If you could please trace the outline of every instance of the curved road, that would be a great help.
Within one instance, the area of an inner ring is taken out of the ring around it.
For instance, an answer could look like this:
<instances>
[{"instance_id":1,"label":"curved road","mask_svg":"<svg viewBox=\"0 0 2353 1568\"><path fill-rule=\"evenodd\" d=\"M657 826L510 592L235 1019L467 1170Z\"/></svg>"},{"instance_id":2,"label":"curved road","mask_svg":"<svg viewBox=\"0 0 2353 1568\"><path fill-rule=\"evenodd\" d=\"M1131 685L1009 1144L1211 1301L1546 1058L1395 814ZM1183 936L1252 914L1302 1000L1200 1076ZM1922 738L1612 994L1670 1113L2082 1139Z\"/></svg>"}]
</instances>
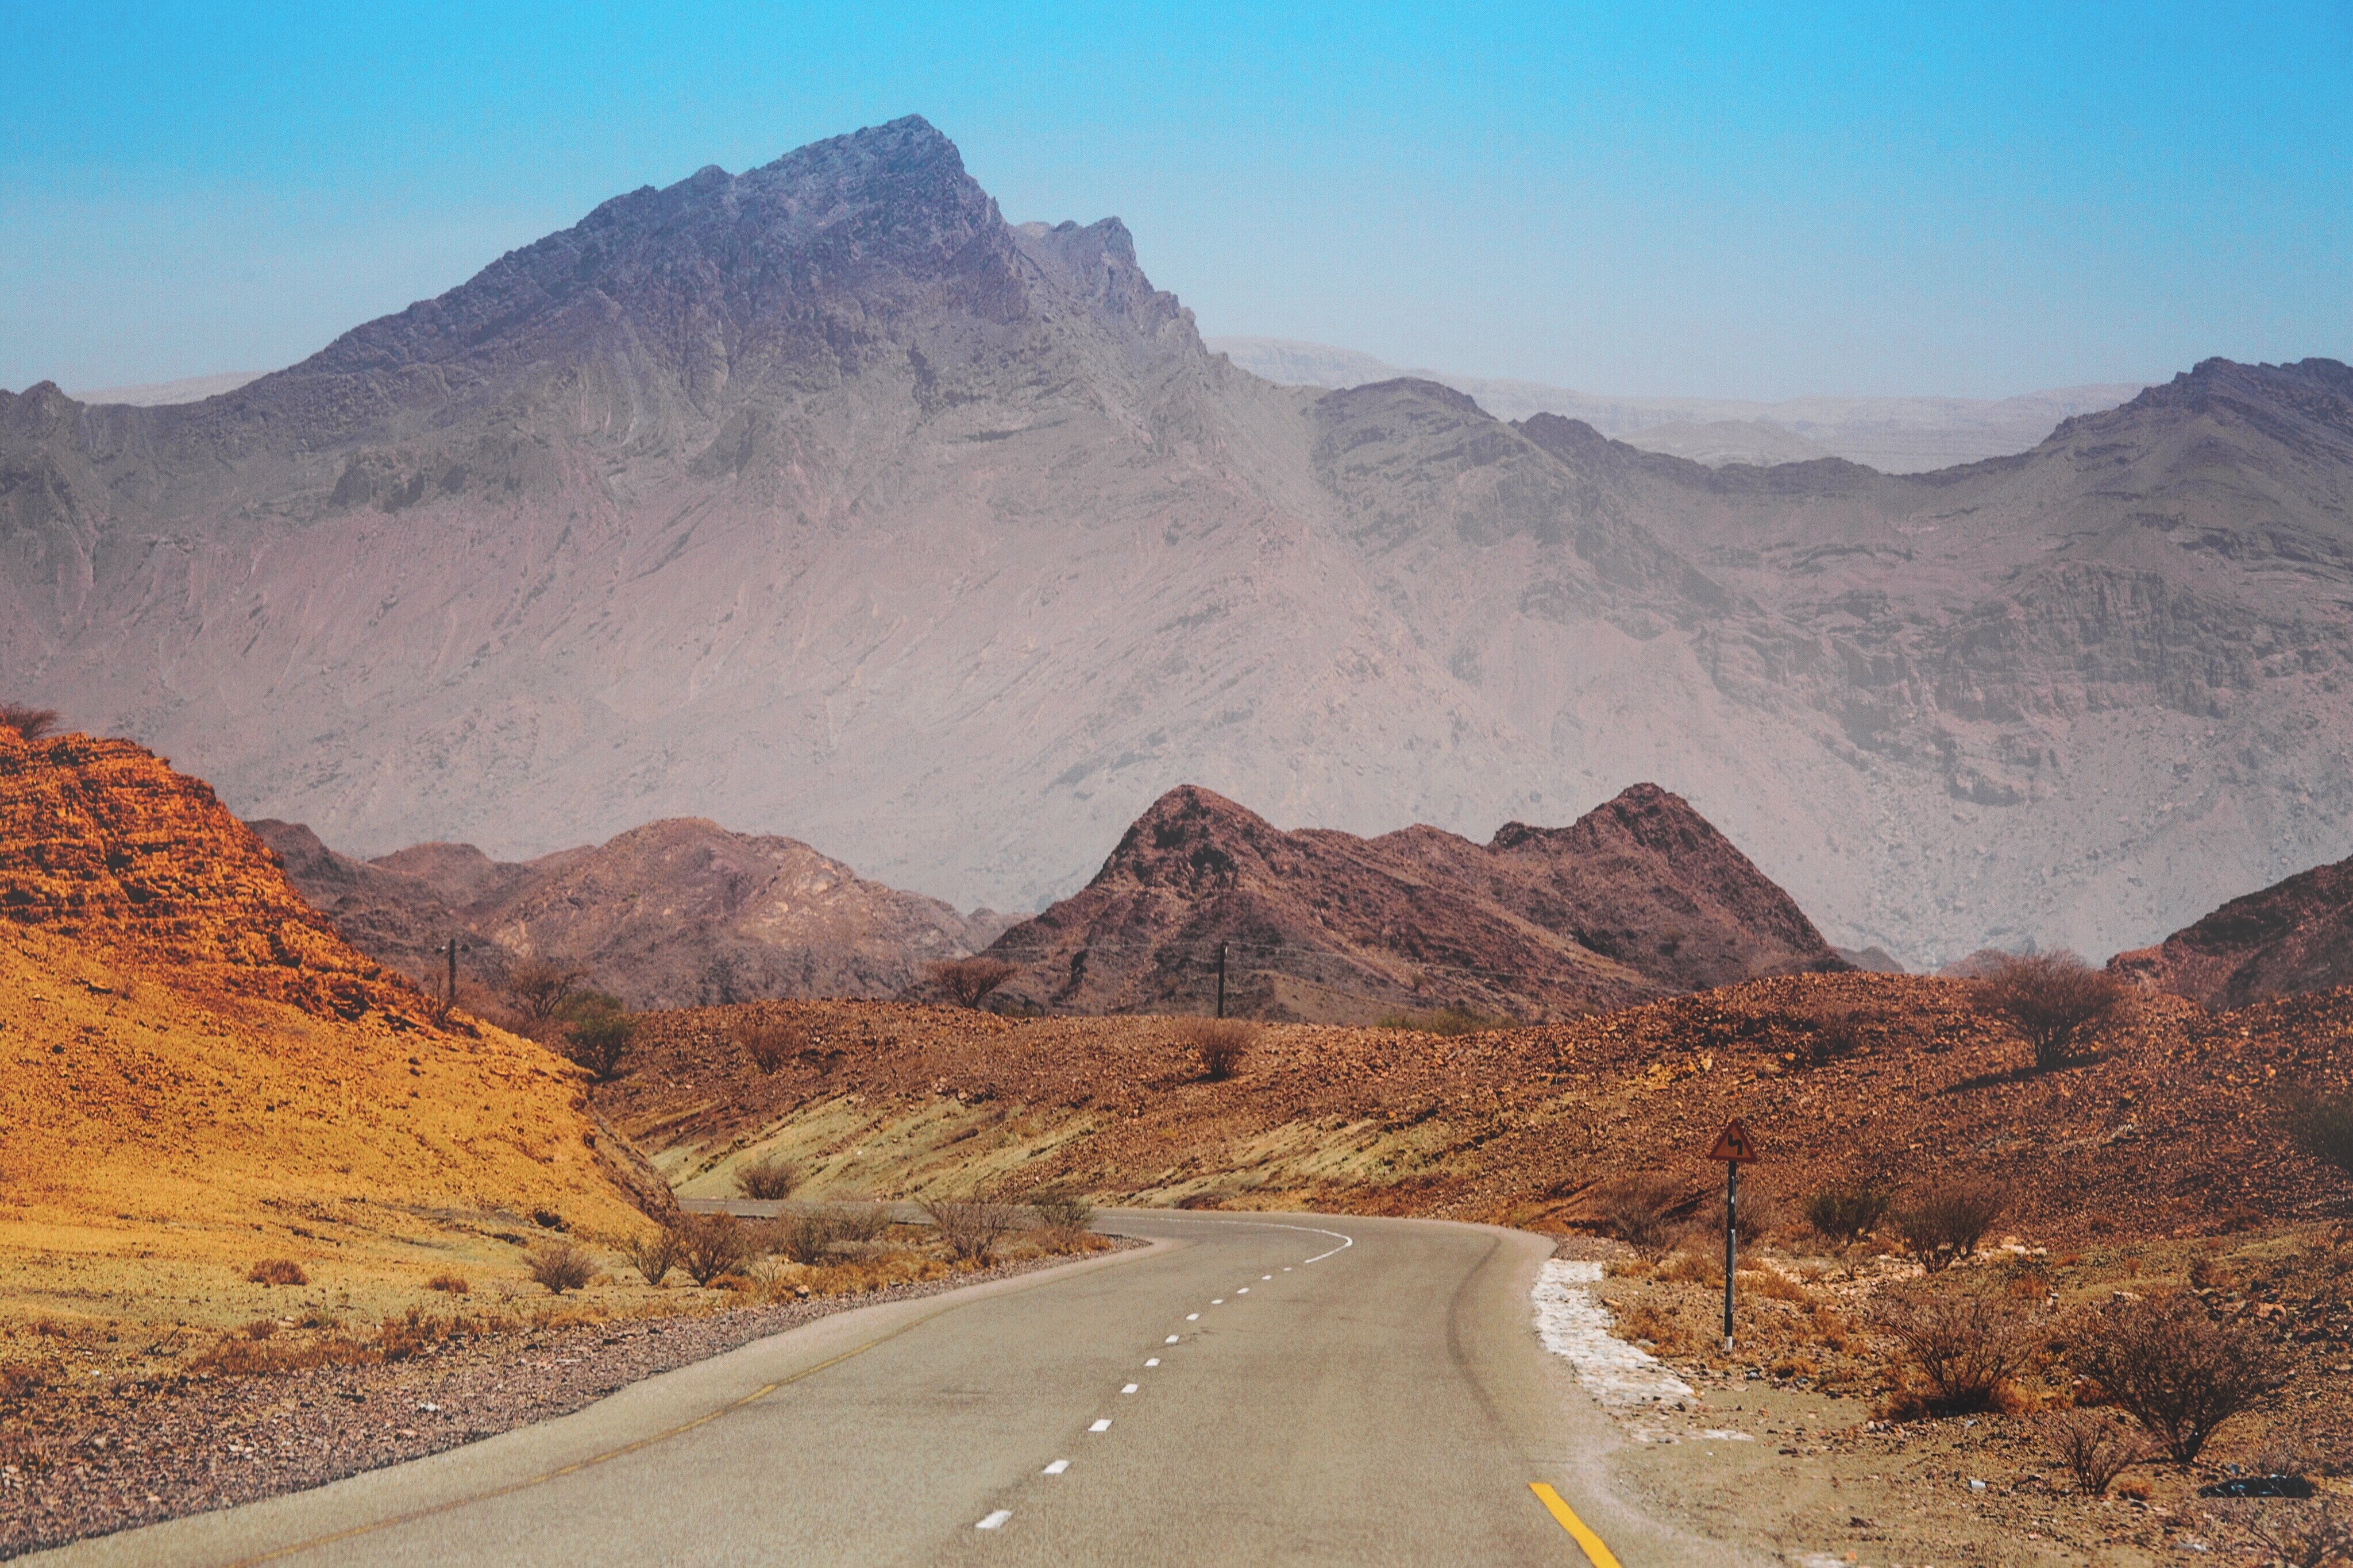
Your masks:
<instances>
[{"instance_id":1,"label":"curved road","mask_svg":"<svg viewBox=\"0 0 2353 1568\"><path fill-rule=\"evenodd\" d=\"M1530 1290L1548 1244L1521 1232L1420 1221L1117 1211L1104 1227L1155 1239L1155 1247L934 1298L846 1312L630 1387L574 1415L303 1493L79 1544L41 1559L80 1564L440 1564L455 1563L950 1564L1477 1563L1736 1563L1739 1552L1671 1533L1612 1500L1600 1461L1617 1436L1532 1332ZM1552 1487L1588 1545L1531 1489Z\"/></svg>"}]
</instances>

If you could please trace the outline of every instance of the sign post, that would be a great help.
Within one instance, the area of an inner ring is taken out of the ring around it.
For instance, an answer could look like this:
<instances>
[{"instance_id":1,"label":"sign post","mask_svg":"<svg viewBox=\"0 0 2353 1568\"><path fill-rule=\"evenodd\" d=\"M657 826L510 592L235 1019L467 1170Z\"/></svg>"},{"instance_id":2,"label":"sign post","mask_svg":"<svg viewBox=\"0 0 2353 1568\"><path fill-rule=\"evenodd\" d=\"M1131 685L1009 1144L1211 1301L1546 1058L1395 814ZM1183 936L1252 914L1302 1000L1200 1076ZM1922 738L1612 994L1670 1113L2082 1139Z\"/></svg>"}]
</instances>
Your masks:
<instances>
[{"instance_id":1,"label":"sign post","mask_svg":"<svg viewBox=\"0 0 2353 1568\"><path fill-rule=\"evenodd\" d=\"M1757 1160L1755 1147L1740 1120L1736 1116L1725 1124L1708 1157L1725 1162L1726 1170L1725 1285L1723 1326L1724 1348L1728 1352L1734 1348L1735 1278L1736 1262L1736 1225L1737 1173L1741 1165Z\"/></svg>"}]
</instances>

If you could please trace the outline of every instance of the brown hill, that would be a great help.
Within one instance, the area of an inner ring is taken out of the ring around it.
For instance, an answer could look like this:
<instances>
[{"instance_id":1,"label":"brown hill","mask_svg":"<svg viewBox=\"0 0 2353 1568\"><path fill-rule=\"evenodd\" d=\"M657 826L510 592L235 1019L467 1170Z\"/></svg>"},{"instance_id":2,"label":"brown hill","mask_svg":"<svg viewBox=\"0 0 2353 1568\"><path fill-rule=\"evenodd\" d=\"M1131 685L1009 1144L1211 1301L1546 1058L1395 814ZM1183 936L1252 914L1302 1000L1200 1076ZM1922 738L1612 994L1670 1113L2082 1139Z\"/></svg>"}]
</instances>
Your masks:
<instances>
[{"instance_id":1,"label":"brown hill","mask_svg":"<svg viewBox=\"0 0 2353 1568\"><path fill-rule=\"evenodd\" d=\"M251 1317L262 1288L240 1283L256 1257L291 1257L334 1289L410 1299L431 1268L467 1260L519 1272L512 1245L537 1211L604 1234L640 1225L631 1194L659 1207L668 1196L619 1140L600 1136L577 1070L533 1043L462 1019L445 1028L416 991L349 946L297 894L261 842L195 781L132 743L70 735L28 742L0 726L0 1013L13 1065L0 1079L1 1308L115 1320Z\"/></svg>"},{"instance_id":2,"label":"brown hill","mask_svg":"<svg viewBox=\"0 0 2353 1568\"><path fill-rule=\"evenodd\" d=\"M1066 1012L1207 1011L1213 1003L1219 950L1228 952L1228 1012L1263 1017L1367 1021L1386 1012L1452 1008L1524 1017L1588 1011L1772 973L1846 967L1794 903L1678 795L1638 784L1564 829L1506 824L1485 847L1421 825L1368 839L1328 829L1282 830L1213 792L1189 785L1169 792L1132 826L1088 887L1001 936L988 953L1021 966L998 994L1013 1004Z\"/></svg>"},{"instance_id":3,"label":"brown hill","mask_svg":"<svg viewBox=\"0 0 2353 1568\"><path fill-rule=\"evenodd\" d=\"M2026 1043L1971 1007L1966 984L1938 978L1856 973L1772 978L1562 1024L1445 1038L1407 1030L1267 1025L1231 1080L1207 1082L1172 1020L1155 1017L1012 1019L971 1010L871 1004L777 1004L655 1015L629 1076L597 1090L600 1101L691 1196L725 1194L734 1167L773 1151L795 1162L811 1195L1074 1187L1110 1200L1438 1215L1543 1226L1592 1222L1591 1190L1617 1172L1656 1168L1677 1175L1694 1209L1722 1186L1721 1169L1704 1157L1727 1116L1743 1117L1763 1152L1743 1189L1787 1201L1833 1179L1873 1178L1903 1192L1953 1179L1993 1179L2011 1192L2002 1226L2039 1239L2213 1231L2258 1220L2353 1214L2353 1187L2284 1137L2277 1113L2282 1083L2353 1087L2353 988L2293 998L2216 1018L2174 998L2153 998L2074 1066L2034 1074ZM735 1040L754 1017L797 1035L803 1048L764 1074Z\"/></svg>"},{"instance_id":4,"label":"brown hill","mask_svg":"<svg viewBox=\"0 0 2353 1568\"><path fill-rule=\"evenodd\" d=\"M2148 988L2194 999L2211 1009L2237 1008L2265 998L2353 984L2353 858L2298 874L2263 890L2233 900L2155 947L2116 954L2110 969L2131 976Z\"/></svg>"},{"instance_id":5,"label":"brown hill","mask_svg":"<svg viewBox=\"0 0 2353 1568\"><path fill-rule=\"evenodd\" d=\"M671 1006L777 996L894 995L923 978L927 963L967 955L995 938L1006 921L984 910L966 917L943 902L860 879L849 868L787 837L735 834L701 818L649 823L605 843L512 864L494 861L471 846L429 843L363 862L330 850L305 826L266 821L255 825L280 856L290 878L363 950L432 987L443 974L439 948L453 933L462 938L461 976L491 984L506 964L524 956L554 959L586 969L594 984L638 1006Z\"/></svg>"}]
</instances>

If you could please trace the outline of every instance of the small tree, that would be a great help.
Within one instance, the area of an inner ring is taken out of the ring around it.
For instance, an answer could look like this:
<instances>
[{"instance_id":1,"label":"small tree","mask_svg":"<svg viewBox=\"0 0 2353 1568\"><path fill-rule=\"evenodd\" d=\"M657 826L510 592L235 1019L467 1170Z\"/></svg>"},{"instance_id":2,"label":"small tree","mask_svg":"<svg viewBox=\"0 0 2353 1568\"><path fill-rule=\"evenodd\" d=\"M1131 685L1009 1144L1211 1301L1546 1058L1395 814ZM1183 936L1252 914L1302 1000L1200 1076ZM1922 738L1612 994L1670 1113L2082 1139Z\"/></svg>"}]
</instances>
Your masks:
<instances>
[{"instance_id":1,"label":"small tree","mask_svg":"<svg viewBox=\"0 0 2353 1568\"><path fill-rule=\"evenodd\" d=\"M37 708L25 703L0 703L0 726L13 730L22 741L29 742L43 738L53 731L59 721L59 714L54 710Z\"/></svg>"},{"instance_id":2,"label":"small tree","mask_svg":"<svg viewBox=\"0 0 2353 1568\"><path fill-rule=\"evenodd\" d=\"M1907 1363L1926 1384L1926 1404L1940 1415L1989 1409L1998 1387L2021 1367L2033 1348L2033 1318L2019 1304L2002 1296L1941 1290L1924 1296L1888 1295L1880 1301L1875 1313L1878 1324L1900 1344Z\"/></svg>"},{"instance_id":3,"label":"small tree","mask_svg":"<svg viewBox=\"0 0 2353 1568\"><path fill-rule=\"evenodd\" d=\"M977 955L956 960L934 963L929 967L930 975L959 1005L976 1009L987 996L1016 973L1018 966L1006 961Z\"/></svg>"},{"instance_id":4,"label":"small tree","mask_svg":"<svg viewBox=\"0 0 2353 1568\"><path fill-rule=\"evenodd\" d=\"M734 1176L739 1189L744 1198L764 1201L780 1200L787 1196L797 1181L797 1172L794 1166L780 1154L771 1152L738 1167Z\"/></svg>"},{"instance_id":5,"label":"small tree","mask_svg":"<svg viewBox=\"0 0 2353 1568\"><path fill-rule=\"evenodd\" d=\"M1257 1026L1244 1020L1189 1016L1177 1021L1175 1031L1179 1045L1197 1058L1202 1077L1208 1081L1222 1081L1234 1076L1256 1042Z\"/></svg>"},{"instance_id":6,"label":"small tree","mask_svg":"<svg viewBox=\"0 0 2353 1568\"><path fill-rule=\"evenodd\" d=\"M2292 1139L2310 1156L2353 1175L2353 1090L2331 1094L2308 1087L2293 1092L2284 1108L2286 1124Z\"/></svg>"},{"instance_id":7,"label":"small tree","mask_svg":"<svg viewBox=\"0 0 2353 1568\"><path fill-rule=\"evenodd\" d=\"M576 1245L567 1241L552 1245L526 1258L526 1266L532 1278L554 1293L561 1294L586 1287L594 1273L593 1260L588 1253Z\"/></svg>"},{"instance_id":8,"label":"small tree","mask_svg":"<svg viewBox=\"0 0 2353 1568\"><path fill-rule=\"evenodd\" d=\"M1031 1194L1030 1205L1043 1225L1058 1228L1082 1229L1088 1226L1093 1214L1093 1205L1083 1195L1051 1190Z\"/></svg>"},{"instance_id":9,"label":"small tree","mask_svg":"<svg viewBox=\"0 0 2353 1568\"><path fill-rule=\"evenodd\" d=\"M577 1008L573 1020L565 1026L567 1057L587 1069L598 1081L608 1081L617 1075L631 1048L638 1027L638 1020L616 1005Z\"/></svg>"},{"instance_id":10,"label":"small tree","mask_svg":"<svg viewBox=\"0 0 2353 1568\"><path fill-rule=\"evenodd\" d=\"M2079 955L2064 950L2048 954L2003 955L1968 986L1972 1001L1978 1009L2007 1019L2029 1040L2038 1070L2049 1070L2066 1065L2084 1043L2126 1009L2128 993L2116 975L2090 967Z\"/></svg>"},{"instance_id":11,"label":"small tree","mask_svg":"<svg viewBox=\"0 0 2353 1568\"><path fill-rule=\"evenodd\" d=\"M1879 1226L1893 1205L1893 1195L1875 1182L1859 1180L1830 1184L1805 1196L1800 1206L1807 1222L1824 1237L1836 1243L1861 1240Z\"/></svg>"},{"instance_id":12,"label":"small tree","mask_svg":"<svg viewBox=\"0 0 2353 1568\"><path fill-rule=\"evenodd\" d=\"M1965 1178L1947 1181L1925 1189L1894 1213L1894 1223L1899 1233L1926 1270L1932 1273L1968 1258L2007 1205L2007 1191L1996 1184Z\"/></svg>"},{"instance_id":13,"label":"small tree","mask_svg":"<svg viewBox=\"0 0 2353 1568\"><path fill-rule=\"evenodd\" d=\"M2147 1457L2149 1451L2144 1437L2101 1412L2079 1409L2056 1413L2042 1419L2042 1434L2045 1446L2052 1458L2070 1471L2083 1495L2101 1497L2124 1468Z\"/></svg>"},{"instance_id":14,"label":"small tree","mask_svg":"<svg viewBox=\"0 0 2353 1568\"><path fill-rule=\"evenodd\" d=\"M985 1263L992 1257L998 1243L1018 1224L1019 1209L1012 1204L986 1200L932 1200L921 1204L952 1256L959 1259Z\"/></svg>"},{"instance_id":15,"label":"small tree","mask_svg":"<svg viewBox=\"0 0 2353 1568\"><path fill-rule=\"evenodd\" d=\"M679 1263L699 1287L709 1287L713 1280L734 1270L749 1258L752 1243L744 1226L732 1215L720 1213L688 1216L678 1228L680 1242Z\"/></svg>"},{"instance_id":16,"label":"small tree","mask_svg":"<svg viewBox=\"0 0 2353 1568\"><path fill-rule=\"evenodd\" d=\"M838 1241L843 1239L842 1227L832 1216L821 1213L808 1212L786 1216L780 1221L772 1240L773 1249L793 1263L807 1265L821 1262Z\"/></svg>"},{"instance_id":17,"label":"small tree","mask_svg":"<svg viewBox=\"0 0 2353 1568\"><path fill-rule=\"evenodd\" d=\"M1664 1252L1672 1230L1672 1214L1683 1196L1681 1183L1661 1172L1631 1172L1613 1176L1594 1190L1593 1210L1643 1258L1655 1258Z\"/></svg>"},{"instance_id":18,"label":"small tree","mask_svg":"<svg viewBox=\"0 0 2353 1568\"><path fill-rule=\"evenodd\" d=\"M2193 1462L2213 1432L2224 1423L2266 1402L2285 1382L2277 1359L2251 1329L2211 1321L2200 1300L2183 1293L2115 1303L2086 1317L2082 1334L2081 1365L2180 1463Z\"/></svg>"},{"instance_id":19,"label":"small tree","mask_svg":"<svg viewBox=\"0 0 2353 1568\"><path fill-rule=\"evenodd\" d=\"M543 1023L558 1016L576 988L586 979L586 971L551 959L528 958L516 961L507 970L502 987L513 1006L534 1023Z\"/></svg>"},{"instance_id":20,"label":"small tree","mask_svg":"<svg viewBox=\"0 0 2353 1568\"><path fill-rule=\"evenodd\" d=\"M670 1271L679 1265L682 1241L677 1229L665 1226L649 1232L631 1237L624 1241L622 1248L625 1257L650 1286L660 1288Z\"/></svg>"}]
</instances>

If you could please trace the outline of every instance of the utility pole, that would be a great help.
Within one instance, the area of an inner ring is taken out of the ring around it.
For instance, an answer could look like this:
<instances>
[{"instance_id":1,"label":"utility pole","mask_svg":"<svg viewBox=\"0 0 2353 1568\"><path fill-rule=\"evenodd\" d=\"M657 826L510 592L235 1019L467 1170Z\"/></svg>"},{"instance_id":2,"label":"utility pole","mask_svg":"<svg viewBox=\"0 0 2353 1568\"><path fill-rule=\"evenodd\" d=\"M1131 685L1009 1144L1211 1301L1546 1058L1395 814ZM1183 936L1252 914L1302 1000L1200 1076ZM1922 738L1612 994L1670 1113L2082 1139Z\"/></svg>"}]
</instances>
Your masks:
<instances>
[{"instance_id":1,"label":"utility pole","mask_svg":"<svg viewBox=\"0 0 2353 1568\"><path fill-rule=\"evenodd\" d=\"M1226 975L1228 944L1221 941L1218 957L1216 1016L1221 1020L1225 1016Z\"/></svg>"},{"instance_id":2,"label":"utility pole","mask_svg":"<svg viewBox=\"0 0 2353 1568\"><path fill-rule=\"evenodd\" d=\"M447 949L447 981L442 1012L445 1018L454 1007L458 946L458 941L454 935L448 939Z\"/></svg>"}]
</instances>

